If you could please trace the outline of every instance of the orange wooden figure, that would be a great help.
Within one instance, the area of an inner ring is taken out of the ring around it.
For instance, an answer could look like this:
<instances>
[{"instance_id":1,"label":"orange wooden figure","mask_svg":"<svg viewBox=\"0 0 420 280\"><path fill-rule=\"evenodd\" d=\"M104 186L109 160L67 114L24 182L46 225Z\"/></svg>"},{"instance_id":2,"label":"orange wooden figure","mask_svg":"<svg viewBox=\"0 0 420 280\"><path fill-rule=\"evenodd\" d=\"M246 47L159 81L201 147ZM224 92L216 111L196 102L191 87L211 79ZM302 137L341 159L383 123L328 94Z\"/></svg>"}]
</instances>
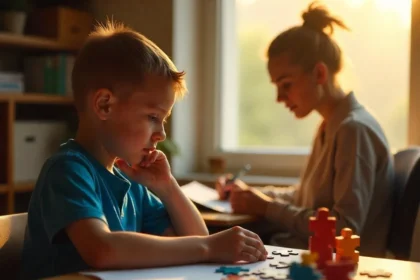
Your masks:
<instances>
[{"instance_id":1,"label":"orange wooden figure","mask_svg":"<svg viewBox=\"0 0 420 280\"><path fill-rule=\"evenodd\" d=\"M339 261L343 259L351 259L354 263L358 263L359 257L359 252L355 250L355 248L360 246L360 237L356 235L353 235L353 231L349 228L343 228L341 231L341 236L337 236L336 239L336 260Z\"/></svg>"}]
</instances>

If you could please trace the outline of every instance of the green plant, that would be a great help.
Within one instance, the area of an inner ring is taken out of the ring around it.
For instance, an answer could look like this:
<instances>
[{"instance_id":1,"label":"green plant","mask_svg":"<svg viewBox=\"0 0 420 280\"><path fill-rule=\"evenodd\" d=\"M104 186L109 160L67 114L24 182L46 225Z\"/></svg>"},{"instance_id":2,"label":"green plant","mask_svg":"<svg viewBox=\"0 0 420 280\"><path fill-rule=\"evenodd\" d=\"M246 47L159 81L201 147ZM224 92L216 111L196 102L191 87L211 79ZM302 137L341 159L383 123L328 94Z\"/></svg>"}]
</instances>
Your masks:
<instances>
[{"instance_id":1,"label":"green plant","mask_svg":"<svg viewBox=\"0 0 420 280\"><path fill-rule=\"evenodd\" d=\"M157 149L162 151L168 158L170 158L177 155L180 153L178 145L173 141L169 138L167 138L163 141L158 143L157 145Z\"/></svg>"}]
</instances>

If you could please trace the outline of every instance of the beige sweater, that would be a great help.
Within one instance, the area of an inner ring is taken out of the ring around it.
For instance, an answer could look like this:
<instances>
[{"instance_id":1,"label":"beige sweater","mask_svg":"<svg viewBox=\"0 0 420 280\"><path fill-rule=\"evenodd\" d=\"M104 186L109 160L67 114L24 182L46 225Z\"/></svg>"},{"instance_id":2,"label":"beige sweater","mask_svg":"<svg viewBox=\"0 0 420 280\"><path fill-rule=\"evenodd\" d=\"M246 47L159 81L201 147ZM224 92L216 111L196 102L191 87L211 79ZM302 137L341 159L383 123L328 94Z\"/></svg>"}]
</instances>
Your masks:
<instances>
[{"instance_id":1,"label":"beige sweater","mask_svg":"<svg viewBox=\"0 0 420 280\"><path fill-rule=\"evenodd\" d=\"M371 256L383 256L385 252L393 202L393 183L394 177L393 158L390 152L386 138L379 124L365 108L359 104L351 92L338 106L332 117L330 122L321 125L314 140L312 151L302 176L300 184L292 194L278 194L275 201L270 204L266 214L266 218L284 228L305 243L311 234L308 227L308 218L313 215L318 207L326 207L330 209L330 213L337 218L337 235L345 227L349 227L361 237L360 254Z\"/></svg>"}]
</instances>

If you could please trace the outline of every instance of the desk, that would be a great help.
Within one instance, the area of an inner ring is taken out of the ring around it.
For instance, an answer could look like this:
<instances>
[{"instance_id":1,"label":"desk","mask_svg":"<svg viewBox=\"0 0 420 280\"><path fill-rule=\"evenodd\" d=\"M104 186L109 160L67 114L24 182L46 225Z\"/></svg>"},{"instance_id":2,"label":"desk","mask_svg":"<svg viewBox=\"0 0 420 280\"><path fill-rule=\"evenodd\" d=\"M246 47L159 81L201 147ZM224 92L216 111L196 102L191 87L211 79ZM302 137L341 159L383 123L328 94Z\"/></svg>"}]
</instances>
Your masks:
<instances>
[{"instance_id":1,"label":"desk","mask_svg":"<svg viewBox=\"0 0 420 280\"><path fill-rule=\"evenodd\" d=\"M225 227L229 227L246 224L249 223L256 221L258 218L255 216L250 215L232 214L227 213L209 212L201 211L201 215L207 226Z\"/></svg>"},{"instance_id":2,"label":"desk","mask_svg":"<svg viewBox=\"0 0 420 280\"><path fill-rule=\"evenodd\" d=\"M215 264L197 264L193 265L178 266L161 268L120 271L115 271L103 272L97 275L101 279L107 280L108 279L141 280L205 280L219 280L223 278L223 275L213 272L221 265ZM365 257L361 257L354 280L364 280L373 279L366 276L361 276L358 271L367 270L383 269L393 274L391 278L385 279L403 280L415 280L420 279L420 263L375 258ZM99 279L91 276L69 275L50 278L45 280L86 280ZM272 260L267 261L242 265L244 268L248 268L251 272L260 269L268 268ZM276 256L276 261L279 257L282 261L289 262L296 261L300 262L300 256L280 257ZM281 250L285 248L270 246L265 246L269 252L276 250ZM277 270L287 273L289 269ZM294 250L301 253L301 250ZM377 279L383 279L385 278L374 278ZM117 277L124 275L124 277Z\"/></svg>"}]
</instances>

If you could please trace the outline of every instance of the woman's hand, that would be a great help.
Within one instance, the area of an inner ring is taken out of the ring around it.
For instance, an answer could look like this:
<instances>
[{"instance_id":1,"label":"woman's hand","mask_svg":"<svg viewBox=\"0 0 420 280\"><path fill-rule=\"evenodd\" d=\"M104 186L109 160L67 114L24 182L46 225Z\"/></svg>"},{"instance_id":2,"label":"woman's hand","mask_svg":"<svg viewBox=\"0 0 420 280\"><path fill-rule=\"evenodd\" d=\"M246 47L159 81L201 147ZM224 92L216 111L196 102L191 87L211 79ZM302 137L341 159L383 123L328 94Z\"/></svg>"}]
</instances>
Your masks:
<instances>
[{"instance_id":1,"label":"woman's hand","mask_svg":"<svg viewBox=\"0 0 420 280\"><path fill-rule=\"evenodd\" d=\"M250 189L249 188L249 186L241 180L237 179L233 182L229 182L232 177L231 173L227 175L221 176L217 179L215 186L216 189L219 195L219 199L224 200L228 199L228 194L231 192L232 188L238 188L244 190Z\"/></svg>"},{"instance_id":2,"label":"woman's hand","mask_svg":"<svg viewBox=\"0 0 420 280\"><path fill-rule=\"evenodd\" d=\"M234 185L232 188L230 196L230 202L234 213L243 214L248 214L252 215L265 216L268 206L273 200L272 198L266 195L260 191L256 189L248 187L245 191L244 189L238 186Z\"/></svg>"}]
</instances>

